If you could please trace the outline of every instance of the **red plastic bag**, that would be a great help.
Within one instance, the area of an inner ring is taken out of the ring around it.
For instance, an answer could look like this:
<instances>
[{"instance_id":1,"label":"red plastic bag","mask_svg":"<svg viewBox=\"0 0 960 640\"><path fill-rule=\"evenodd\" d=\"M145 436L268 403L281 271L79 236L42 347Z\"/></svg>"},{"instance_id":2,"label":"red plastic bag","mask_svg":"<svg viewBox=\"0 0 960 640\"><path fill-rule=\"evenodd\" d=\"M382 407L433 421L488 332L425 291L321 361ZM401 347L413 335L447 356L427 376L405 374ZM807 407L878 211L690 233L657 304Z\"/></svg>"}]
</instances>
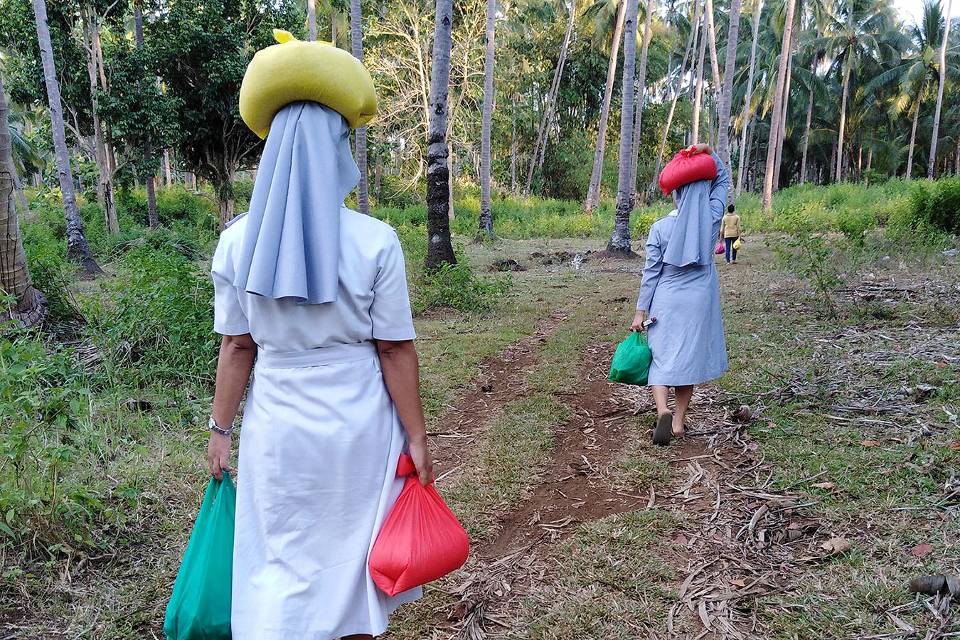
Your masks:
<instances>
[{"instance_id":1,"label":"red plastic bag","mask_svg":"<svg viewBox=\"0 0 960 640\"><path fill-rule=\"evenodd\" d=\"M469 541L465 530L437 492L432 483L426 486L420 485L412 459L406 454L401 454L397 470L397 477L407 477L402 491L382 526L369 557L368 566L375 584L388 595L392 596L443 577L462 566L466 561L469 551Z\"/></svg>"},{"instance_id":2,"label":"red plastic bag","mask_svg":"<svg viewBox=\"0 0 960 640\"><path fill-rule=\"evenodd\" d=\"M718 242L715 248L715 254L719 255L725 253L725 245L723 241L719 241L721 242Z\"/></svg>"},{"instance_id":3,"label":"red plastic bag","mask_svg":"<svg viewBox=\"0 0 960 640\"><path fill-rule=\"evenodd\" d=\"M673 191L682 186L700 180L713 180L717 175L717 169L712 154L692 151L692 148L686 148L677 153L666 165L659 176L659 185L664 195L668 195Z\"/></svg>"}]
</instances>

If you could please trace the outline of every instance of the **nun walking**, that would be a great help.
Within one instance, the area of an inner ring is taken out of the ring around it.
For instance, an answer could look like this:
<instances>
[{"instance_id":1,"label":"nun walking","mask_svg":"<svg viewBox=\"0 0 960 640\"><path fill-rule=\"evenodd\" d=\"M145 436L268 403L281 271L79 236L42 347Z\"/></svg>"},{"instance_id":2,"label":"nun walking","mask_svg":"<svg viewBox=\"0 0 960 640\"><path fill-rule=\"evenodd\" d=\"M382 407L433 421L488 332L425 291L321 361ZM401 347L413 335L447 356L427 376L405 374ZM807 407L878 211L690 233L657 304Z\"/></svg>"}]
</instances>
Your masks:
<instances>
[{"instance_id":1,"label":"nun walking","mask_svg":"<svg viewBox=\"0 0 960 640\"><path fill-rule=\"evenodd\" d=\"M648 318L657 320L647 329L652 358L648 379L655 401L658 415L653 434L655 444L666 445L674 437L683 437L686 414L695 386L720 377L728 367L720 302L718 277L714 262L714 245L727 201L729 186L729 174L717 155L706 144L697 144L694 151L712 154L718 172L715 179L692 182L674 191L675 209L652 225L646 243L646 260L632 330L642 331ZM669 387L675 388L675 412L671 413L668 404Z\"/></svg>"},{"instance_id":2,"label":"nun walking","mask_svg":"<svg viewBox=\"0 0 960 640\"><path fill-rule=\"evenodd\" d=\"M344 199L358 183L359 171L350 151L350 127L344 115L315 101L295 101L273 113L249 209L223 231L211 266L215 290L215 330L223 335L218 364L208 450L209 471L218 479L230 466L232 428L250 376L239 448L231 623L233 640L300 640L365 639L384 632L393 609L420 596L419 588L389 598L375 587L367 567L368 555L384 520L400 492L403 481L395 477L399 454L408 450L423 484L433 476L419 391L418 365L402 250L395 232L388 224L344 208Z\"/></svg>"}]
</instances>

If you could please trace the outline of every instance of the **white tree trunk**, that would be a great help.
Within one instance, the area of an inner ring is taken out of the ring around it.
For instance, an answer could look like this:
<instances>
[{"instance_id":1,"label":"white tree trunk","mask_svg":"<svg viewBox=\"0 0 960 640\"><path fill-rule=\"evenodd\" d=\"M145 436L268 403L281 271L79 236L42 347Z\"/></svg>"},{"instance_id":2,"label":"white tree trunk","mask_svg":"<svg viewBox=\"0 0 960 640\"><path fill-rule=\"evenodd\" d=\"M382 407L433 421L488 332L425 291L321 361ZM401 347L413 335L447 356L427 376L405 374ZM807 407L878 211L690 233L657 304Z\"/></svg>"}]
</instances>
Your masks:
<instances>
[{"instance_id":1,"label":"white tree trunk","mask_svg":"<svg viewBox=\"0 0 960 640\"><path fill-rule=\"evenodd\" d=\"M576 0L572 0L564 38L562 42L560 54L551 87L545 105L528 172L524 193L529 196L535 172L542 166L549 130L552 124L555 111L557 96L574 28L576 12Z\"/></svg>"},{"instance_id":2,"label":"white tree trunk","mask_svg":"<svg viewBox=\"0 0 960 640\"><path fill-rule=\"evenodd\" d=\"M731 156L729 138L731 104L739 34L741 0L731 0L730 7L730 18L722 89L719 104L718 127L718 146L719 156L732 175Z\"/></svg>"},{"instance_id":3,"label":"white tree trunk","mask_svg":"<svg viewBox=\"0 0 960 640\"><path fill-rule=\"evenodd\" d=\"M707 26L707 14L705 10L703 17L703 25L700 30L701 33L699 47L698 59L695 76L695 87L692 122L691 143L695 144L699 142L699 131L701 112L701 107L703 92L703 67L705 62L706 40L708 39Z\"/></svg>"},{"instance_id":4,"label":"white tree trunk","mask_svg":"<svg viewBox=\"0 0 960 640\"><path fill-rule=\"evenodd\" d=\"M774 102L771 119L771 124L767 150L766 167L764 178L763 203L763 210L768 213L772 213L772 195L775 178L774 173L777 145L780 123L783 115L782 108L786 78L789 53L788 49L793 27L793 19L795 7L795 0L787 0L786 16L782 47L780 56Z\"/></svg>"},{"instance_id":5,"label":"white tree trunk","mask_svg":"<svg viewBox=\"0 0 960 640\"><path fill-rule=\"evenodd\" d=\"M594 159L588 191L584 206L585 212L589 214L599 202L603 163L605 148L606 132L618 59L626 8L626 2L621 2L618 10L617 17L611 43L611 50L608 65L606 81L598 126L597 137Z\"/></svg>"},{"instance_id":6,"label":"white tree trunk","mask_svg":"<svg viewBox=\"0 0 960 640\"><path fill-rule=\"evenodd\" d=\"M310 41L317 41L317 23L316 0L307 0L308 33Z\"/></svg>"},{"instance_id":7,"label":"white tree trunk","mask_svg":"<svg viewBox=\"0 0 960 640\"><path fill-rule=\"evenodd\" d=\"M906 172L906 177L908 180L912 178L912 169L918 118L921 100L918 95L916 102L913 115L910 140L908 150L908 156Z\"/></svg>"},{"instance_id":8,"label":"white tree trunk","mask_svg":"<svg viewBox=\"0 0 960 640\"><path fill-rule=\"evenodd\" d=\"M69 152L66 141L62 104L49 30L45 0L32 0L49 107L56 161L65 214L68 252L68 257L82 266L86 275L93 276L102 272L93 257L85 237L83 225L76 202Z\"/></svg>"},{"instance_id":9,"label":"white tree trunk","mask_svg":"<svg viewBox=\"0 0 960 640\"><path fill-rule=\"evenodd\" d=\"M449 181L450 170L448 164L447 127L450 62L452 42L452 0L437 0L431 74L431 88L428 130L427 205L428 249L426 263L427 269L435 269L444 264L455 264L456 261L451 242L449 224Z\"/></svg>"},{"instance_id":10,"label":"white tree trunk","mask_svg":"<svg viewBox=\"0 0 960 640\"><path fill-rule=\"evenodd\" d=\"M931 145L928 160L928 179L934 179L936 170L937 149L941 114L946 78L946 53L949 41L950 26L952 7L952 0L947 0L947 6L945 16L945 25L939 59L939 83L932 130L931 135Z\"/></svg>"},{"instance_id":11,"label":"white tree trunk","mask_svg":"<svg viewBox=\"0 0 960 640\"><path fill-rule=\"evenodd\" d=\"M632 255L630 231L631 201L631 175L630 156L632 144L633 113L638 5L638 0L623 0L628 3L624 28L624 56L619 157L618 190L614 230L608 244L608 252Z\"/></svg>"},{"instance_id":12,"label":"white tree trunk","mask_svg":"<svg viewBox=\"0 0 960 640\"><path fill-rule=\"evenodd\" d=\"M99 101L98 97L99 81L97 69L98 65L95 44L95 34L99 29L99 22L91 7L85 7L83 11L83 26L84 30L83 47L87 55L87 66L90 91L95 157L98 170L98 180L97 189L98 203L103 210L106 228L110 234L118 233L119 229L109 157L104 132L104 127L99 115Z\"/></svg>"},{"instance_id":13,"label":"white tree trunk","mask_svg":"<svg viewBox=\"0 0 960 640\"><path fill-rule=\"evenodd\" d=\"M493 221L491 209L491 138L494 83L495 23L497 7L497 0L487 0L486 7L486 40L485 47L483 111L482 116L481 149L480 167L481 199L479 226L479 232L487 237L493 237Z\"/></svg>"},{"instance_id":14,"label":"white tree trunk","mask_svg":"<svg viewBox=\"0 0 960 640\"><path fill-rule=\"evenodd\" d=\"M762 0L758 0L754 10L752 26L752 40L748 71L748 78L744 104L743 120L744 122L741 134L739 165L737 175L736 196L740 195L744 181L743 177L745 169L746 156L744 152L747 142L747 125L750 120L750 115L754 80L756 53L758 43L759 23L762 11Z\"/></svg>"},{"instance_id":15,"label":"white tree trunk","mask_svg":"<svg viewBox=\"0 0 960 640\"><path fill-rule=\"evenodd\" d=\"M776 149L776 158L774 168L774 183L773 188L775 192L779 190L779 186L783 148L785 140L785 135L792 80L792 71L793 57L791 52L788 58L787 72L782 103L782 114L778 134ZM792 42L789 42L788 48L792 47Z\"/></svg>"}]
</instances>

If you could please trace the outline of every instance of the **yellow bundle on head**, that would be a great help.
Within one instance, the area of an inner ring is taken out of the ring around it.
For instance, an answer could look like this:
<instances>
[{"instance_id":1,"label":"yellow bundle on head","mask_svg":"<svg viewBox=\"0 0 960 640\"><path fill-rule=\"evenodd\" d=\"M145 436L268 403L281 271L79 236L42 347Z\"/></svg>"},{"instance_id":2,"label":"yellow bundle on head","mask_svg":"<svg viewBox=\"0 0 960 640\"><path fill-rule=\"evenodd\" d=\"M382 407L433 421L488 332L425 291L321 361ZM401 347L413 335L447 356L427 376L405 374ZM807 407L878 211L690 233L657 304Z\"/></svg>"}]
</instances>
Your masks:
<instances>
[{"instance_id":1,"label":"yellow bundle on head","mask_svg":"<svg viewBox=\"0 0 960 640\"><path fill-rule=\"evenodd\" d=\"M273 117L280 109L293 102L310 101L322 104L340 113L352 128L361 127L376 115L377 103L372 79L363 64L349 53L326 42L311 42L299 41L286 31L274 30L274 36L278 43L257 52L248 67L242 82L239 99L240 115L249 128L261 138L267 137Z\"/></svg>"}]
</instances>

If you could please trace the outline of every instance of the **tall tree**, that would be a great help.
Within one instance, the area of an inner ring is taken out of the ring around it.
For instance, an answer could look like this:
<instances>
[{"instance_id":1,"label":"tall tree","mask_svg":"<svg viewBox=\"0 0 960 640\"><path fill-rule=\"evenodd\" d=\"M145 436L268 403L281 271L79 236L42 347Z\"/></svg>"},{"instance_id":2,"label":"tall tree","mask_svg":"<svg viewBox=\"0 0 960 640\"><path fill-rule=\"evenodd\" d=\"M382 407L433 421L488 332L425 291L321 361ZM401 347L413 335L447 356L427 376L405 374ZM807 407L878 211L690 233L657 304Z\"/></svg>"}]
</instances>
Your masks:
<instances>
[{"instance_id":1,"label":"tall tree","mask_svg":"<svg viewBox=\"0 0 960 640\"><path fill-rule=\"evenodd\" d=\"M764 176L763 207L764 211L768 213L772 212L772 196L775 179L774 170L776 162L777 143L779 136L779 130L783 116L783 105L786 82L787 66L789 55L789 50L794 20L795 0L787 0L783 42L780 55L778 69L767 149L766 167Z\"/></svg>"},{"instance_id":2,"label":"tall tree","mask_svg":"<svg viewBox=\"0 0 960 640\"><path fill-rule=\"evenodd\" d=\"M639 66L636 83L636 97L634 107L634 119L630 157L630 201L632 209L636 201L636 184L638 168L638 155L640 144L640 135L642 127L642 121L643 109L646 96L646 83L650 41L652 36L653 0L647 0L645 8L645 21Z\"/></svg>"},{"instance_id":3,"label":"tall tree","mask_svg":"<svg viewBox=\"0 0 960 640\"><path fill-rule=\"evenodd\" d=\"M611 39L607 73L597 133L597 138L591 175L587 196L584 203L584 211L590 214L599 202L601 181L606 139L606 133L618 61L619 49L621 41L627 2L621 1L617 10L617 16Z\"/></svg>"},{"instance_id":4,"label":"tall tree","mask_svg":"<svg viewBox=\"0 0 960 640\"><path fill-rule=\"evenodd\" d=\"M734 77L738 44L741 0L731 0L730 7L726 54L724 65L723 83L719 103L718 130L718 149L720 157L727 168L732 173L729 137L729 127Z\"/></svg>"},{"instance_id":5,"label":"tall tree","mask_svg":"<svg viewBox=\"0 0 960 640\"><path fill-rule=\"evenodd\" d=\"M94 276L102 272L92 254L84 234L84 229L76 201L69 151L66 140L62 103L50 35L45 0L32 0L45 83L47 93L57 168L66 220L68 258L80 264L87 276Z\"/></svg>"},{"instance_id":6,"label":"tall tree","mask_svg":"<svg viewBox=\"0 0 960 640\"><path fill-rule=\"evenodd\" d=\"M0 74L0 292L11 299L0 306L0 321L12 321L17 327L28 328L37 325L46 317L48 308L44 297L32 284L22 243L14 199L13 159L11 148L11 138L8 123L8 109L2 74Z\"/></svg>"},{"instance_id":7,"label":"tall tree","mask_svg":"<svg viewBox=\"0 0 960 640\"><path fill-rule=\"evenodd\" d=\"M630 158L633 139L635 67L638 7L639 0L623 0L628 3L624 26L624 55L619 158L618 187L614 230L608 243L607 251L624 255L632 255L630 228L630 218L632 210L631 195L633 191Z\"/></svg>"},{"instance_id":8,"label":"tall tree","mask_svg":"<svg viewBox=\"0 0 960 640\"><path fill-rule=\"evenodd\" d=\"M316 41L318 33L317 28L317 21L316 0L307 0L308 35L310 41Z\"/></svg>"},{"instance_id":9,"label":"tall tree","mask_svg":"<svg viewBox=\"0 0 960 640\"><path fill-rule=\"evenodd\" d=\"M570 0L568 20L564 37L562 42L559 56L550 90L546 99L535 144L533 150L524 191L525 195L530 194L535 174L542 165L547 141L547 136L553 123L556 107L556 103L563 71L566 63L570 42L572 37L576 13L577 0Z\"/></svg>"},{"instance_id":10,"label":"tall tree","mask_svg":"<svg viewBox=\"0 0 960 640\"><path fill-rule=\"evenodd\" d=\"M763 0L756 0L752 21L752 40L748 68L748 74L746 92L744 101L743 120L741 135L736 190L736 196L739 196L743 187L746 157L747 137L751 117L756 56L759 32L759 26L763 4Z\"/></svg>"},{"instance_id":11,"label":"tall tree","mask_svg":"<svg viewBox=\"0 0 960 640\"><path fill-rule=\"evenodd\" d=\"M694 91L692 125L691 142L696 143L699 139L699 131L703 92L703 67L705 62L706 40L708 39L707 26L707 12L704 11L702 19L703 23L700 29L700 38L698 60L696 70L694 77Z\"/></svg>"},{"instance_id":12,"label":"tall tree","mask_svg":"<svg viewBox=\"0 0 960 640\"><path fill-rule=\"evenodd\" d=\"M945 21L939 59L939 83L931 136L931 143L928 161L928 179L934 179L936 170L937 149L944 92L946 81L947 61L946 54L948 45L952 7L952 0L947 0L947 8L945 14Z\"/></svg>"},{"instance_id":13,"label":"tall tree","mask_svg":"<svg viewBox=\"0 0 960 640\"><path fill-rule=\"evenodd\" d=\"M452 0L437 0L431 74L429 109L427 177L427 224L428 246L426 261L427 269L435 269L444 264L455 264L456 260L452 246L449 225L449 208L450 204L447 129L448 105L452 40L452 23L453 19Z\"/></svg>"},{"instance_id":14,"label":"tall tree","mask_svg":"<svg viewBox=\"0 0 960 640\"><path fill-rule=\"evenodd\" d=\"M487 0L486 7L486 37L485 42L484 85L481 139L481 169L480 173L481 191L481 202L479 224L479 232L489 238L493 237L493 221L491 209L491 136L494 84L494 44L497 4L496 0Z\"/></svg>"},{"instance_id":15,"label":"tall tree","mask_svg":"<svg viewBox=\"0 0 960 640\"><path fill-rule=\"evenodd\" d=\"M143 165L148 170L145 178L149 227L153 229L158 226L158 219L155 186L155 176L153 170L154 161L151 141L148 138L143 147ZM144 46L143 17L141 4L143 0L134 0L135 41L138 50L142 50Z\"/></svg>"},{"instance_id":16,"label":"tall tree","mask_svg":"<svg viewBox=\"0 0 960 640\"><path fill-rule=\"evenodd\" d=\"M360 180L358 186L358 205L362 213L369 215L368 177L367 154L367 126L362 126L355 131L356 161L360 170ZM360 0L351 0L350 11L352 54L359 60L363 62L362 20Z\"/></svg>"}]
</instances>

